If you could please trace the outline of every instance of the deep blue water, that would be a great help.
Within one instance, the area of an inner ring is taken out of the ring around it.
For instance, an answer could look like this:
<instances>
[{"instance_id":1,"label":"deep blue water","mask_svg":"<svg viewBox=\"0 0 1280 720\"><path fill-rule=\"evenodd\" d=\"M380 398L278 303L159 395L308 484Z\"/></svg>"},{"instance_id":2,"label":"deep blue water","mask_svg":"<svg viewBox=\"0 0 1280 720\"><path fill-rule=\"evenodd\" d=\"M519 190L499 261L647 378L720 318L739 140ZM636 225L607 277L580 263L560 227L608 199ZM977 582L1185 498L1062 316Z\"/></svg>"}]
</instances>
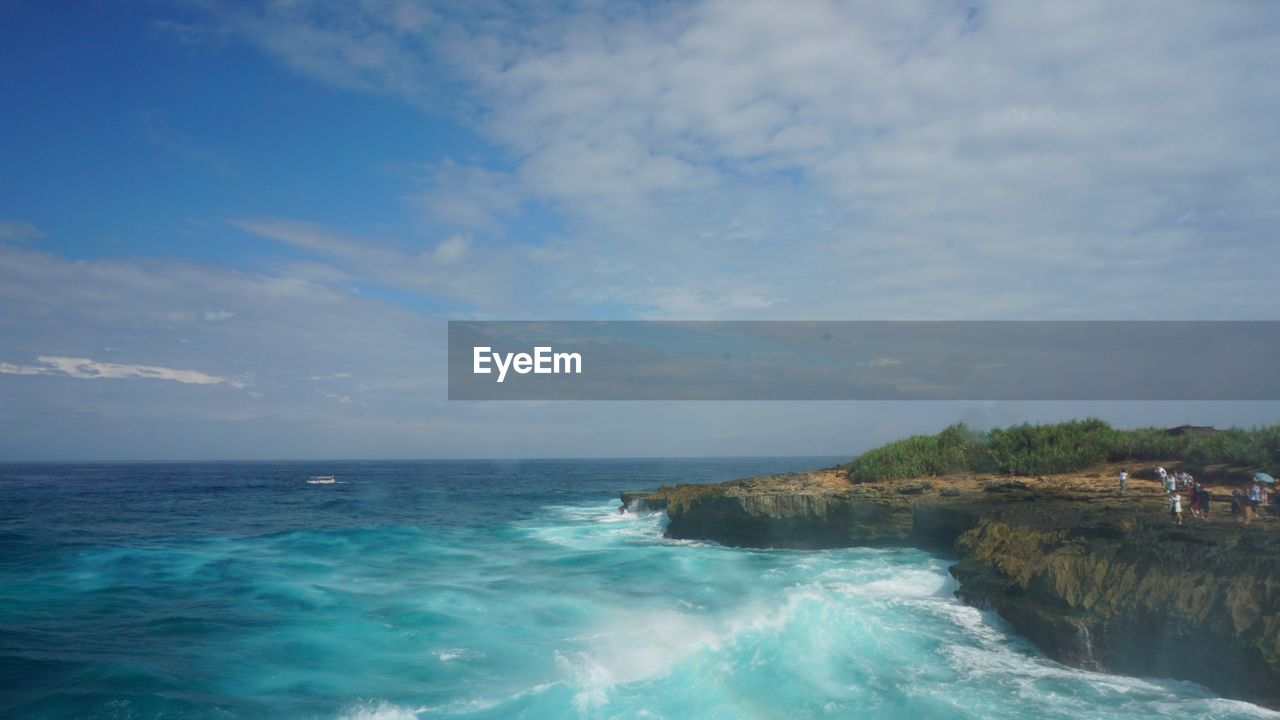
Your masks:
<instances>
[{"instance_id":1,"label":"deep blue water","mask_svg":"<svg viewBox=\"0 0 1280 720\"><path fill-rule=\"evenodd\" d=\"M1220 699L1193 684L1102 675L1064 667L1041 656L993 616L955 602L945 559L912 550L754 551L662 539L663 515L617 514L616 491L829 465L841 458L782 459L24 465L0 465L0 718L711 718L844 717L931 718L1280 717L1257 707ZM311 486L303 480L315 473L337 474L341 485Z\"/></svg>"}]
</instances>

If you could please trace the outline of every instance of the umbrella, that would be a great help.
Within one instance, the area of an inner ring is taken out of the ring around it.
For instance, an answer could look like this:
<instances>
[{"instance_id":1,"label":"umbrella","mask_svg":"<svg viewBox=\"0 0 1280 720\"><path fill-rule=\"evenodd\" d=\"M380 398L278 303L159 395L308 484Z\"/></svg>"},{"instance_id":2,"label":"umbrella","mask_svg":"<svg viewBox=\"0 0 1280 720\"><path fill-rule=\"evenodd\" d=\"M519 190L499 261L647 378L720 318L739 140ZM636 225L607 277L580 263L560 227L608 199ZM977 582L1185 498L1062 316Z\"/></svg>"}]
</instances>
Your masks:
<instances>
[{"instance_id":1,"label":"umbrella","mask_svg":"<svg viewBox=\"0 0 1280 720\"><path fill-rule=\"evenodd\" d=\"M1270 475L1262 472L1256 472L1254 475L1254 479L1259 482L1267 484L1276 484L1276 479Z\"/></svg>"}]
</instances>

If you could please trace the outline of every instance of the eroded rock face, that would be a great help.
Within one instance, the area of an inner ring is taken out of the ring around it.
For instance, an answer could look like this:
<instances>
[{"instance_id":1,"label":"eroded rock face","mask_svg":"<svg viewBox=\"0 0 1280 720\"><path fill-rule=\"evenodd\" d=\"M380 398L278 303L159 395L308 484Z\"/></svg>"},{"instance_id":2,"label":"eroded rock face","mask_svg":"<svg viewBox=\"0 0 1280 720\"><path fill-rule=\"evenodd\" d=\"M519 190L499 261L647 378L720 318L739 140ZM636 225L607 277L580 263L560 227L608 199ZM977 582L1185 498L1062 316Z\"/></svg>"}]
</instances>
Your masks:
<instances>
[{"instance_id":1,"label":"eroded rock face","mask_svg":"<svg viewBox=\"0 0 1280 720\"><path fill-rule=\"evenodd\" d=\"M1280 707L1280 520L1263 516L1246 529L1231 520L1228 502L1216 503L1211 521L1188 519L1186 527L1174 527L1166 510L1164 493L1156 484L1131 481L1128 494L1117 494L1109 467L1091 473L1014 479L970 475L849 485L839 469L746 479L718 485L664 487L652 493L625 498L668 511L668 537L711 540L739 546L801 548L910 545L954 554L959 560L950 570L962 582L959 594L966 602L993 609L1052 657L1074 665L1138 675L1179 678L1201 682L1223 694Z\"/></svg>"}]
</instances>

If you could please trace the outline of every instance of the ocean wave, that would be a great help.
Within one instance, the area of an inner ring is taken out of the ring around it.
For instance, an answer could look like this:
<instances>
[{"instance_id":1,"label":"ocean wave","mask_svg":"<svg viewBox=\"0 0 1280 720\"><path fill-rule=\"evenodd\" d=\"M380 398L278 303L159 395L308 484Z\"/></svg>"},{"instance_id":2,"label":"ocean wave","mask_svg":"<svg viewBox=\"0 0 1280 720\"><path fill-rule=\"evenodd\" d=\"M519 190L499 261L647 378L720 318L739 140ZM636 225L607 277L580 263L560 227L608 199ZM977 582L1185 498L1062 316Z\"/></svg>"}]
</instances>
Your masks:
<instances>
[{"instance_id":1,"label":"ocean wave","mask_svg":"<svg viewBox=\"0 0 1280 720\"><path fill-rule=\"evenodd\" d=\"M652 513L618 512L616 503L593 503L573 505L554 505L544 507L545 516L517 523L516 527L538 540L571 549L598 549L617 543L662 544L667 521L666 512Z\"/></svg>"},{"instance_id":2,"label":"ocean wave","mask_svg":"<svg viewBox=\"0 0 1280 720\"><path fill-rule=\"evenodd\" d=\"M493 698L475 698L467 700L461 700L441 705L422 707L415 711L419 715L463 717L490 711L498 711L539 695L550 689L561 685L561 683L541 683L501 697ZM506 717L510 714L503 714L499 717Z\"/></svg>"},{"instance_id":3,"label":"ocean wave","mask_svg":"<svg viewBox=\"0 0 1280 720\"><path fill-rule=\"evenodd\" d=\"M417 720L419 714L425 712L427 708L413 708L396 705L386 701L379 701L360 702L347 709L339 716L337 720Z\"/></svg>"}]
</instances>

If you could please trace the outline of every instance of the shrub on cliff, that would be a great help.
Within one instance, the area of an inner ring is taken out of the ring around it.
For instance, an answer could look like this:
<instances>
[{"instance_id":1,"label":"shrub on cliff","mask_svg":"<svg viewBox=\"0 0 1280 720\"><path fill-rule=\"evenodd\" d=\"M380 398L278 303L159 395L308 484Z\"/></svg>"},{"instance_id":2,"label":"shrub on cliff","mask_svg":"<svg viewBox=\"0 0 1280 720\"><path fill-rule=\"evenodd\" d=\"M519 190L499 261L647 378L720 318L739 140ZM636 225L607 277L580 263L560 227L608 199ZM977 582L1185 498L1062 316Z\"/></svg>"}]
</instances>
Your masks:
<instances>
[{"instance_id":1,"label":"shrub on cliff","mask_svg":"<svg viewBox=\"0 0 1280 720\"><path fill-rule=\"evenodd\" d=\"M1075 471L1106 462L1117 441L1117 432L1103 421L1096 419L1041 425L1022 424L1003 429L992 430L985 438L984 452L989 464L978 469L1024 475L1034 475Z\"/></svg>"},{"instance_id":2,"label":"shrub on cliff","mask_svg":"<svg viewBox=\"0 0 1280 720\"><path fill-rule=\"evenodd\" d=\"M1232 466L1265 468L1274 467L1280 459L1280 427L1273 426L1251 430L1234 428L1210 435L1195 438L1188 445L1182 456L1185 461L1195 465L1210 465L1219 464Z\"/></svg>"},{"instance_id":3,"label":"shrub on cliff","mask_svg":"<svg viewBox=\"0 0 1280 720\"><path fill-rule=\"evenodd\" d=\"M893 442L862 454L852 464L848 473L852 481L857 482L927 476L958 472L970 469L973 463L973 455L980 440L979 436L972 432L961 422L948 427L937 435L919 435Z\"/></svg>"},{"instance_id":4,"label":"shrub on cliff","mask_svg":"<svg viewBox=\"0 0 1280 720\"><path fill-rule=\"evenodd\" d=\"M1154 428L1140 428L1132 430L1115 431L1115 438L1108 460L1115 462L1130 460L1145 461L1154 461L1181 458L1193 437L1185 434L1174 434L1162 429Z\"/></svg>"},{"instance_id":5,"label":"shrub on cliff","mask_svg":"<svg viewBox=\"0 0 1280 720\"><path fill-rule=\"evenodd\" d=\"M981 433L969 430L963 423L952 425L937 435L917 435L863 453L850 464L849 476L853 483L937 475L966 471L1032 475L1079 471L1105 462L1177 460L1200 466L1219 464L1246 468L1280 469L1280 425L1249 430L1236 429L1192 435L1153 428L1118 430L1098 418L1041 425L1023 424Z\"/></svg>"}]
</instances>

